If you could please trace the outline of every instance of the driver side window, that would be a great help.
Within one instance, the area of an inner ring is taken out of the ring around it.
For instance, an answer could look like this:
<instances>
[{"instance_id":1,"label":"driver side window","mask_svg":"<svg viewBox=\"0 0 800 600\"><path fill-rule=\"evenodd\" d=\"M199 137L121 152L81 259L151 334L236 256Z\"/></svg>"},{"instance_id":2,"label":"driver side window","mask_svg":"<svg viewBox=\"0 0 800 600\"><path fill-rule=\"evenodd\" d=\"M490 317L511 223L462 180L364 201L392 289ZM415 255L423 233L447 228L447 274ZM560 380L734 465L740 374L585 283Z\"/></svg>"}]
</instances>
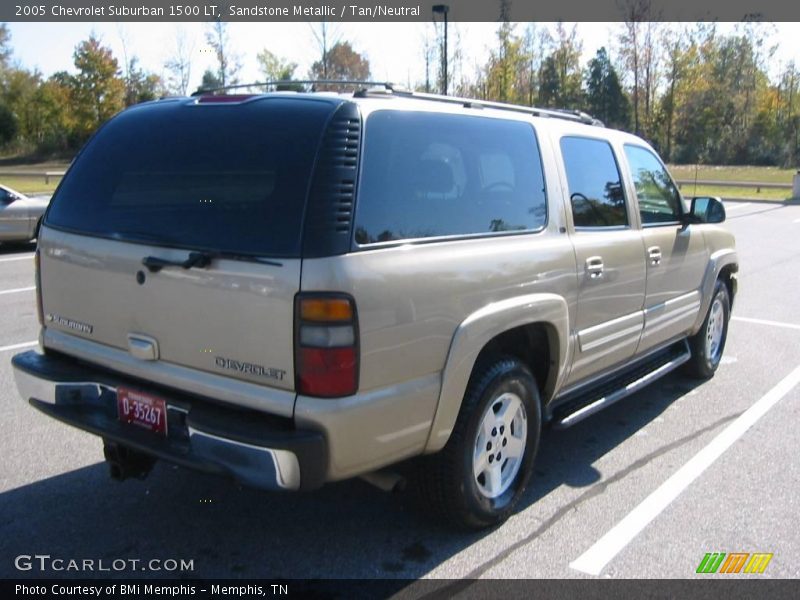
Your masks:
<instances>
[{"instance_id":1,"label":"driver side window","mask_svg":"<svg viewBox=\"0 0 800 600\"><path fill-rule=\"evenodd\" d=\"M11 203L14 198L11 193L4 189L0 189L0 206L6 206Z\"/></svg>"},{"instance_id":2,"label":"driver side window","mask_svg":"<svg viewBox=\"0 0 800 600\"><path fill-rule=\"evenodd\" d=\"M578 137L563 137L560 142L568 183L574 225L576 228L625 227L629 225L625 196L617 163L612 148L607 142L595 139Z\"/></svg>"},{"instance_id":3,"label":"driver side window","mask_svg":"<svg viewBox=\"0 0 800 600\"><path fill-rule=\"evenodd\" d=\"M641 218L643 225L654 225L672 223L679 221L681 217L681 203L680 194L673 183L666 169L653 153L642 147L631 145L625 145L625 152L631 171L638 201Z\"/></svg>"}]
</instances>

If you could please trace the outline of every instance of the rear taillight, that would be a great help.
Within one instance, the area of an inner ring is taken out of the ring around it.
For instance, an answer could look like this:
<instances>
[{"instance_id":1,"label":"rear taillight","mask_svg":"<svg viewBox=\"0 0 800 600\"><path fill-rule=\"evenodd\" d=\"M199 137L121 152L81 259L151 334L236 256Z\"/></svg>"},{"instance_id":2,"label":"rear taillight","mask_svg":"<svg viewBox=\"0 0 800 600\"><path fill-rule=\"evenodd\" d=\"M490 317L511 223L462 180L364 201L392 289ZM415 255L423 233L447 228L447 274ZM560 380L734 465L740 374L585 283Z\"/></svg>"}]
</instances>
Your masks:
<instances>
[{"instance_id":1,"label":"rear taillight","mask_svg":"<svg viewBox=\"0 0 800 600\"><path fill-rule=\"evenodd\" d=\"M295 305L295 358L296 388L299 394L318 397L340 397L354 394L358 386L358 368L359 362L357 317L353 298L339 294L321 293L305 293L297 295Z\"/></svg>"},{"instance_id":2,"label":"rear taillight","mask_svg":"<svg viewBox=\"0 0 800 600\"><path fill-rule=\"evenodd\" d=\"M36 300L38 321L40 325L44 325L43 310L41 283L40 258L40 250L37 248L34 255L35 271Z\"/></svg>"}]
</instances>

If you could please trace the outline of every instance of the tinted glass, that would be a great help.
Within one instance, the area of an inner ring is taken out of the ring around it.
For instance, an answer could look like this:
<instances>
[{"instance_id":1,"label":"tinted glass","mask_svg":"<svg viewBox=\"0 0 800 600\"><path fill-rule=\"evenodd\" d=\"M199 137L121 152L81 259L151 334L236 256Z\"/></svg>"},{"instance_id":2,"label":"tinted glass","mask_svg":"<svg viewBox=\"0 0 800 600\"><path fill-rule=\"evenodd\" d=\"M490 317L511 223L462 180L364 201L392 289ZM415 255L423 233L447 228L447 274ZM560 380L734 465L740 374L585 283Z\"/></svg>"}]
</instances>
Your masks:
<instances>
[{"instance_id":1,"label":"tinted glass","mask_svg":"<svg viewBox=\"0 0 800 600\"><path fill-rule=\"evenodd\" d=\"M537 142L531 125L526 123L457 115L379 111L371 115L367 121L361 179L356 212L356 241L361 244L406 239L540 229L546 222L544 182Z\"/></svg>"},{"instance_id":2,"label":"tinted glass","mask_svg":"<svg viewBox=\"0 0 800 600\"><path fill-rule=\"evenodd\" d=\"M6 190L0 188L0 206L9 205L12 199L12 195Z\"/></svg>"},{"instance_id":3,"label":"tinted glass","mask_svg":"<svg viewBox=\"0 0 800 600\"><path fill-rule=\"evenodd\" d=\"M568 180L574 225L578 227L592 227L625 226L629 224L620 174L611 146L606 142L589 138L571 137L563 137L560 143Z\"/></svg>"},{"instance_id":4,"label":"tinted glass","mask_svg":"<svg viewBox=\"0 0 800 600\"><path fill-rule=\"evenodd\" d=\"M668 173L656 156L647 149L637 146L625 145L625 152L631 171L636 191L642 223L647 224L674 222L679 220L681 213L679 192L672 182Z\"/></svg>"},{"instance_id":5,"label":"tinted glass","mask_svg":"<svg viewBox=\"0 0 800 600\"><path fill-rule=\"evenodd\" d=\"M48 224L88 234L188 248L263 255L295 256L299 253L302 216L309 178L324 123L333 108L331 104L311 101L269 99L234 105L211 104L197 105L167 103L163 106L146 106L124 113L108 123L86 147L64 180L48 214Z\"/></svg>"}]
</instances>

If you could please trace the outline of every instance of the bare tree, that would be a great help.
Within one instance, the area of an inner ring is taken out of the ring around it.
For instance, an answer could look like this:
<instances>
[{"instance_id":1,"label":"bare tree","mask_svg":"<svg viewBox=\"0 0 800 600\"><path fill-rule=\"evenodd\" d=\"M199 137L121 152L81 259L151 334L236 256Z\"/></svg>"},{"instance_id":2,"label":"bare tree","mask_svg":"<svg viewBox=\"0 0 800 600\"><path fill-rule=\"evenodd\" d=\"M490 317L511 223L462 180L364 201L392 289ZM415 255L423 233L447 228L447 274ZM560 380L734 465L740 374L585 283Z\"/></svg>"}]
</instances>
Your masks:
<instances>
[{"instance_id":1,"label":"bare tree","mask_svg":"<svg viewBox=\"0 0 800 600\"><path fill-rule=\"evenodd\" d=\"M192 56L194 52L196 41L194 36L190 36L186 29L182 27L176 27L175 36L175 44L172 55L165 62L165 68L168 73L167 82L170 92L182 95L187 95L191 75L192 61Z\"/></svg>"},{"instance_id":2,"label":"bare tree","mask_svg":"<svg viewBox=\"0 0 800 600\"><path fill-rule=\"evenodd\" d=\"M451 23L452 31L450 47L451 49L449 61L449 80L453 82L452 89L456 96L464 96L469 86L469 82L464 73L463 65L464 57L464 53L461 30L457 22Z\"/></svg>"},{"instance_id":3,"label":"bare tree","mask_svg":"<svg viewBox=\"0 0 800 600\"><path fill-rule=\"evenodd\" d=\"M321 67L320 72L323 79L330 79L330 61L329 57L330 49L340 41L341 35L337 27L322 19L319 23L310 24L312 33L320 51L320 60L318 61Z\"/></svg>"},{"instance_id":4,"label":"bare tree","mask_svg":"<svg viewBox=\"0 0 800 600\"><path fill-rule=\"evenodd\" d=\"M217 62L217 77L222 87L236 83L238 73L241 69L241 62L239 57L233 49L227 29L228 23L218 20L210 25L206 33L206 38L207 42L214 50Z\"/></svg>"},{"instance_id":5,"label":"bare tree","mask_svg":"<svg viewBox=\"0 0 800 600\"><path fill-rule=\"evenodd\" d=\"M121 43L124 63L124 78L127 83L130 79L130 63L128 53L128 48L130 41L130 37L129 32L125 26L121 23L117 23L116 26L118 35Z\"/></svg>"},{"instance_id":6,"label":"bare tree","mask_svg":"<svg viewBox=\"0 0 800 600\"><path fill-rule=\"evenodd\" d=\"M425 27L421 36L421 47L425 68L425 76L424 91L429 94L431 90L430 74L432 65L435 64L436 52L436 47L431 38L430 26L426 23Z\"/></svg>"},{"instance_id":7,"label":"bare tree","mask_svg":"<svg viewBox=\"0 0 800 600\"><path fill-rule=\"evenodd\" d=\"M626 0L623 4L625 19L619 39L620 43L619 54L623 62L623 72L629 73L633 79L631 90L633 101L634 129L637 134L646 134L652 119L655 95L657 90L659 59L659 42L658 35L659 23L654 22L658 15L653 11L651 0Z\"/></svg>"}]
</instances>

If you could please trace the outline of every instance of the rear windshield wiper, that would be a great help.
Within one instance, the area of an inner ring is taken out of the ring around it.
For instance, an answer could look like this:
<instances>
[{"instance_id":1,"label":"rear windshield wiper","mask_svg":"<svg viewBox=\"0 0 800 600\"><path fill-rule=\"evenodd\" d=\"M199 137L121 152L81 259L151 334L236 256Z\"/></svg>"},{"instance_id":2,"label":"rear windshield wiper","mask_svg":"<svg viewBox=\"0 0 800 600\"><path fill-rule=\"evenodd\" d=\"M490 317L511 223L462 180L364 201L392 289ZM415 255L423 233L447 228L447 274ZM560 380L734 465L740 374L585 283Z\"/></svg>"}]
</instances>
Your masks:
<instances>
[{"instance_id":1,"label":"rear windshield wiper","mask_svg":"<svg viewBox=\"0 0 800 600\"><path fill-rule=\"evenodd\" d=\"M253 262L274 266L283 267L282 263L259 257L250 255L219 251L210 252L204 251L190 252L188 258L184 261L173 261L151 256L147 256L142 259L142 263L151 272L159 272L163 267L172 266L176 266L185 269L189 269L194 267L201 268L207 268L213 259L220 258Z\"/></svg>"}]
</instances>

